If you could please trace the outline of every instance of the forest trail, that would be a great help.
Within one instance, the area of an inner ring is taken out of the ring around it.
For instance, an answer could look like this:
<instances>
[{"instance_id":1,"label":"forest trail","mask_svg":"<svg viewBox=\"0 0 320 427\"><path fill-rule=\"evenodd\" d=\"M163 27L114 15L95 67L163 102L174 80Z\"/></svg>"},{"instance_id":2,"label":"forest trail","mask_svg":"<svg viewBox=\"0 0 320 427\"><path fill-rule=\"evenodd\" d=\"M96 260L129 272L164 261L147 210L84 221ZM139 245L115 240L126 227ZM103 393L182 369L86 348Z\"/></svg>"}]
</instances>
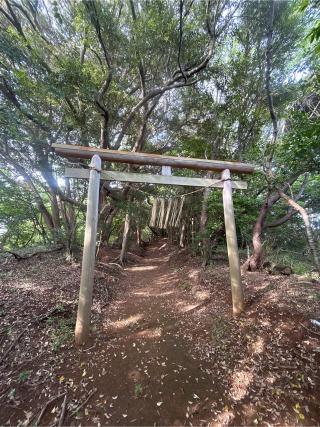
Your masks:
<instances>
[{"instance_id":1,"label":"forest trail","mask_svg":"<svg viewBox=\"0 0 320 427\"><path fill-rule=\"evenodd\" d=\"M129 255L131 260L124 270L111 270L108 264L120 252L113 248L101 253L100 262L108 268L104 274L98 269L95 279L90 341L83 347L77 347L73 342L74 323L79 291L81 265L66 263L58 252L20 261L12 259L1 265L0 290L2 357L9 350L0 369L0 425L32 425L45 408L40 425L58 425L65 393L68 407L62 425L122 425L266 425L318 425L320 417L318 398L320 383L319 367L320 363L319 331L310 324L310 319L319 318L319 282L300 281L297 276L273 276L267 273L250 273L243 277L247 304L245 314L236 320L232 315L229 270L224 256L217 253L213 265L203 270L200 259L162 239L149 245L143 253L137 249ZM34 324L34 316L45 319Z\"/></svg>"},{"instance_id":2,"label":"forest trail","mask_svg":"<svg viewBox=\"0 0 320 427\"><path fill-rule=\"evenodd\" d=\"M181 270L169 263L169 255L165 250L166 244L161 241L147 248L146 256L139 264L131 265L125 269L128 275L128 287L125 296L112 304L112 312L108 318L107 335L111 336L114 347L114 357L108 369L108 378L103 391L107 394L112 393L112 424L127 425L184 425L191 417L194 424L208 423L208 403L219 394L211 374L207 373L204 364L199 361L194 353L189 341L184 337L184 319L188 313L207 303L189 295L184 289L181 280Z\"/></svg>"}]
</instances>

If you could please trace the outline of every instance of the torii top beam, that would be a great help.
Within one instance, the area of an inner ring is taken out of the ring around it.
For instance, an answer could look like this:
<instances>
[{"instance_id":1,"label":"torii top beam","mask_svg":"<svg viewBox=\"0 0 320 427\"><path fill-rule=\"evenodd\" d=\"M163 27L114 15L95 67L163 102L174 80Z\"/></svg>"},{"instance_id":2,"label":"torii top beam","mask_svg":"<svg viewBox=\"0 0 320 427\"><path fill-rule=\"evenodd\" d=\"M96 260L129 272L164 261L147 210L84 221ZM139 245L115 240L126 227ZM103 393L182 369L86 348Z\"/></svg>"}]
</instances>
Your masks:
<instances>
[{"instance_id":1,"label":"torii top beam","mask_svg":"<svg viewBox=\"0 0 320 427\"><path fill-rule=\"evenodd\" d=\"M104 149L93 147L88 147L66 144L58 144L54 143L52 146L56 153L61 156L65 157L91 159L93 155L97 154L104 161L144 165L169 166L177 168L183 168L200 170L221 171L228 169L232 172L250 174L254 172L254 165L237 162L224 161L200 159L192 158L169 156L137 152L114 150Z\"/></svg>"}]
</instances>

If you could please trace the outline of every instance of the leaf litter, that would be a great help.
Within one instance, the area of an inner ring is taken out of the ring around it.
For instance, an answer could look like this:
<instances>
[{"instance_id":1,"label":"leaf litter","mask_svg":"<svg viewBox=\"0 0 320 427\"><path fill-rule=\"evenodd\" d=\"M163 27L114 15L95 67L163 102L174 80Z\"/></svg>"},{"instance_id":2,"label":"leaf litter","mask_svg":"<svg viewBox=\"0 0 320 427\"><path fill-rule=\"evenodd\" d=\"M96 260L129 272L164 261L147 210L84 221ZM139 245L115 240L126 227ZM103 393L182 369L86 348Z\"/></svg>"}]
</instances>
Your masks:
<instances>
[{"instance_id":1,"label":"leaf litter","mask_svg":"<svg viewBox=\"0 0 320 427\"><path fill-rule=\"evenodd\" d=\"M72 339L79 284L80 266L65 263L55 254L43 256L37 260L7 263L1 276L2 310L0 337L4 353L35 316L43 316L55 307L55 313L27 330L8 354L1 367L0 376L0 423L10 425L32 424L42 413L42 424L58 424L63 408L63 401L50 401L67 392L65 422L69 425L75 422L88 425L100 424L123 425L183 424L194 425L248 425L279 424L283 425L320 424L318 399L320 342L309 319L320 318L319 301L312 298L318 288L316 282L309 286L298 284L298 277L270 276L264 273L250 273L244 277L246 284L247 312L236 321L230 314L230 289L227 265L221 265L203 270L197 259L169 255L175 250L168 245L159 251L159 243L147 248L146 256L135 261L141 266L156 265L154 270L132 270L130 264L121 278L100 276L95 281L91 342L83 349L76 349ZM127 319L139 314L140 321L115 330L113 324L120 319ZM139 384L144 392L137 397L134 392L133 384ZM188 283L188 290L181 289L180 283Z\"/></svg>"}]
</instances>

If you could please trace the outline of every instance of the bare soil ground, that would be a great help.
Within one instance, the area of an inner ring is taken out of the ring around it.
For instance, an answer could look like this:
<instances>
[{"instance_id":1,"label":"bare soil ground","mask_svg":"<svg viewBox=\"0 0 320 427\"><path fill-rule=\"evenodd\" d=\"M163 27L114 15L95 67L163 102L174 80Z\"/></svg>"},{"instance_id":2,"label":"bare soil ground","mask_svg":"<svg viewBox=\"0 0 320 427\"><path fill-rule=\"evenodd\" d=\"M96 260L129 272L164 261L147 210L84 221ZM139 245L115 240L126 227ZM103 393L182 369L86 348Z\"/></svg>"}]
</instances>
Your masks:
<instances>
[{"instance_id":1,"label":"bare soil ground","mask_svg":"<svg viewBox=\"0 0 320 427\"><path fill-rule=\"evenodd\" d=\"M23 261L10 260L1 265L0 282L0 425L282 425L320 425L320 329L311 325L310 319L320 319L320 284L292 276L272 276L262 273L248 273L244 278L247 306L246 312L238 319L232 318L230 287L226 259L216 260L214 266L203 270L199 260L161 240L149 246L144 254L131 254L131 261L123 271L116 266L105 266L117 253L102 253L95 283L91 341L83 348L75 347L72 340L80 275L80 265L65 264L61 254L45 255Z\"/></svg>"}]
</instances>

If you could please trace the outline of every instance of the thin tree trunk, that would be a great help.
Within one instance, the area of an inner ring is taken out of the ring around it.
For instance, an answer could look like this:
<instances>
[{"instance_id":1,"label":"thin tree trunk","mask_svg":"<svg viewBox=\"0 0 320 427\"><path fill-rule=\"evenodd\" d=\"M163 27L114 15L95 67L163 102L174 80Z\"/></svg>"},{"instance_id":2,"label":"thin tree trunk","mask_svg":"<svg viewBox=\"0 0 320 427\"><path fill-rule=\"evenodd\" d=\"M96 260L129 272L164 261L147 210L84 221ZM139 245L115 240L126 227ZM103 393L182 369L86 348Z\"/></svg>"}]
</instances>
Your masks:
<instances>
[{"instance_id":1,"label":"thin tree trunk","mask_svg":"<svg viewBox=\"0 0 320 427\"><path fill-rule=\"evenodd\" d=\"M126 258L127 251L128 247L130 230L131 218L129 213L127 213L125 217L125 221L124 228L122 244L121 251L119 259L120 263L123 264L125 262Z\"/></svg>"},{"instance_id":2,"label":"thin tree trunk","mask_svg":"<svg viewBox=\"0 0 320 427\"><path fill-rule=\"evenodd\" d=\"M51 206L52 216L54 227L58 231L61 225L60 218L60 212L58 200L56 194L51 191L50 190L51 196Z\"/></svg>"},{"instance_id":3,"label":"thin tree trunk","mask_svg":"<svg viewBox=\"0 0 320 427\"><path fill-rule=\"evenodd\" d=\"M280 196L294 209L300 213L303 219L305 226L307 239L313 256L315 266L320 275L320 262L315 241L314 242L313 234L308 214L305 208L304 208L292 199L286 195L283 191L279 190L278 191Z\"/></svg>"},{"instance_id":4,"label":"thin tree trunk","mask_svg":"<svg viewBox=\"0 0 320 427\"><path fill-rule=\"evenodd\" d=\"M61 226L61 220L60 216L61 212L59 204L61 197L62 193L60 189L57 181L53 173L52 166L48 159L48 155L42 155L41 160L42 169L41 171L42 175L46 181L48 186L51 200L51 213L53 224L54 240L59 243L60 238L59 235L59 230Z\"/></svg>"},{"instance_id":5,"label":"thin tree trunk","mask_svg":"<svg viewBox=\"0 0 320 427\"><path fill-rule=\"evenodd\" d=\"M69 178L65 178L65 190L64 195L67 197L64 200L60 195L56 196L57 204L58 209L61 214L61 221L59 222L60 226L62 225L65 231L65 237L63 242L66 247L66 259L70 262L73 258L73 253L75 236L76 224L74 205L66 200L71 200L72 200L71 195L70 186ZM59 240L59 234L58 237L58 243L60 243Z\"/></svg>"},{"instance_id":6,"label":"thin tree trunk","mask_svg":"<svg viewBox=\"0 0 320 427\"><path fill-rule=\"evenodd\" d=\"M267 97L270 116L272 123L273 128L272 139L271 143L269 145L270 151L268 154L267 163L267 168L270 168L276 141L278 134L278 127L276 114L274 108L272 92L271 87L271 74L272 70L273 46L272 47L273 41L274 15L275 13L275 4L274 0L270 0L270 19L268 29L267 37L266 58L265 82L265 86Z\"/></svg>"},{"instance_id":7,"label":"thin tree trunk","mask_svg":"<svg viewBox=\"0 0 320 427\"><path fill-rule=\"evenodd\" d=\"M269 143L266 150L266 166L265 164L269 189L269 193L265 199L253 229L252 243L253 245L253 255L247 260L243 266L243 270L249 270L254 271L260 268L263 260L263 254L262 233L266 216L268 211L272 205L269 206L270 196L270 181L272 177L272 171L271 164L278 133L277 119L274 108L273 102L273 98L271 90L271 79L273 50L272 52L275 5L274 0L271 0L270 5L270 18L268 27L266 53L265 74L265 88L267 97L269 112L273 128L272 140Z\"/></svg>"},{"instance_id":8,"label":"thin tree trunk","mask_svg":"<svg viewBox=\"0 0 320 427\"><path fill-rule=\"evenodd\" d=\"M262 206L260 210L259 215L255 223L253 230L252 245L253 243L253 252L250 258L243 264L242 269L244 271L251 270L249 271L254 271L260 268L263 262L263 251L262 234L265 228L264 228L266 216L267 214L272 207L281 197L279 192L271 194L269 193L266 197ZM299 174L290 177L287 182L283 186L281 191L285 191L299 178Z\"/></svg>"},{"instance_id":9,"label":"thin tree trunk","mask_svg":"<svg viewBox=\"0 0 320 427\"><path fill-rule=\"evenodd\" d=\"M105 109L101 114L100 133L100 148L102 148L106 149L110 148L109 139L109 133L108 129L109 115L107 110Z\"/></svg>"},{"instance_id":10,"label":"thin tree trunk","mask_svg":"<svg viewBox=\"0 0 320 427\"><path fill-rule=\"evenodd\" d=\"M225 227L224 223L223 223L220 228L216 231L209 237L210 247L211 256L212 256L220 241L225 234Z\"/></svg>"},{"instance_id":11,"label":"thin tree trunk","mask_svg":"<svg viewBox=\"0 0 320 427\"><path fill-rule=\"evenodd\" d=\"M244 263L243 269L246 270L255 271L261 267L263 260L263 252L262 233L266 216L269 209L269 196L267 196L261 209L257 220L254 226L253 231L252 243L253 245L253 253L251 257Z\"/></svg>"},{"instance_id":12,"label":"thin tree trunk","mask_svg":"<svg viewBox=\"0 0 320 427\"><path fill-rule=\"evenodd\" d=\"M31 177L26 171L19 163L14 161L10 158L7 158L8 162L19 172L19 174L23 176L24 180L21 184L31 195L38 209L41 214L45 224L52 233L54 229L54 225L53 221L52 216L46 207L42 198L31 178ZM8 177L0 171L0 174L8 180ZM13 180L14 185L16 183ZM9 181L12 181L10 178Z\"/></svg>"},{"instance_id":13,"label":"thin tree trunk","mask_svg":"<svg viewBox=\"0 0 320 427\"><path fill-rule=\"evenodd\" d=\"M102 219L101 220L101 225L102 233L101 240L104 244L108 245L111 236L113 219L116 215L118 211L118 207L110 206L110 208L108 211L108 213L104 214Z\"/></svg>"},{"instance_id":14,"label":"thin tree trunk","mask_svg":"<svg viewBox=\"0 0 320 427\"><path fill-rule=\"evenodd\" d=\"M119 258L120 263L122 263L122 264L126 261L126 257L129 243L130 232L131 222L130 205L133 200L133 198L131 194L130 196L129 194L127 204L128 202L127 212L125 217L124 230L123 234L121 250Z\"/></svg>"}]
</instances>

